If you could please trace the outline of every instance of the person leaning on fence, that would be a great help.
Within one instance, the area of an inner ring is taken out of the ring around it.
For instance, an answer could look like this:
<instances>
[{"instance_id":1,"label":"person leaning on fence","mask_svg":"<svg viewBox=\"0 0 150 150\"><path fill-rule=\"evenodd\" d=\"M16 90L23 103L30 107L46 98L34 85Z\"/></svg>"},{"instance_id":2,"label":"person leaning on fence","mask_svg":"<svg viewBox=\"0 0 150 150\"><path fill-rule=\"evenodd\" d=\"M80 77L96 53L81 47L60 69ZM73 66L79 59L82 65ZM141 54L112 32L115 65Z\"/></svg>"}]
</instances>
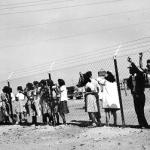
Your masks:
<instances>
[{"instance_id":1,"label":"person leaning on fence","mask_svg":"<svg viewBox=\"0 0 150 150\"><path fill-rule=\"evenodd\" d=\"M150 59L148 59L147 62L146 68L144 70L146 81L146 87L149 87L150 89Z\"/></svg>"},{"instance_id":2,"label":"person leaning on fence","mask_svg":"<svg viewBox=\"0 0 150 150\"><path fill-rule=\"evenodd\" d=\"M18 93L16 95L16 99L18 106L17 104L16 112L17 116L17 120L16 124L20 124L24 122L25 123L27 123L27 115L25 107L26 101L24 93L23 95L23 90L22 86L18 86L17 89Z\"/></svg>"},{"instance_id":3,"label":"person leaning on fence","mask_svg":"<svg viewBox=\"0 0 150 150\"><path fill-rule=\"evenodd\" d=\"M42 119L44 124L48 124L51 125L51 123L53 120L51 111L50 96L49 89L47 85L46 80L41 80L40 83L41 88L40 91L40 102L42 115Z\"/></svg>"},{"instance_id":4,"label":"person leaning on fence","mask_svg":"<svg viewBox=\"0 0 150 150\"><path fill-rule=\"evenodd\" d=\"M139 70L136 65L132 62L131 58L128 57L128 62L130 63L129 70L130 76L128 80L127 79L127 84L131 91L131 93L133 97L135 110L139 124L141 128L148 128L148 124L146 120L144 112L145 100L145 92L144 94L145 86L145 79L143 71Z\"/></svg>"},{"instance_id":5,"label":"person leaning on fence","mask_svg":"<svg viewBox=\"0 0 150 150\"><path fill-rule=\"evenodd\" d=\"M143 52L139 53L139 65L143 72L144 72L145 80L145 86L146 88L150 88L150 60L149 58L146 62L146 68L143 68L143 61L142 63L143 57L143 53L141 53Z\"/></svg>"},{"instance_id":6,"label":"person leaning on fence","mask_svg":"<svg viewBox=\"0 0 150 150\"><path fill-rule=\"evenodd\" d=\"M27 107L29 114L30 116L31 114L32 118L32 124L37 125L37 113L34 100L34 88L32 83L27 83L26 87L27 89L27 94L26 95L28 100L27 101L28 109Z\"/></svg>"},{"instance_id":7,"label":"person leaning on fence","mask_svg":"<svg viewBox=\"0 0 150 150\"><path fill-rule=\"evenodd\" d=\"M7 99L6 95L2 89L2 91L0 95L0 123L5 123L9 122L9 118L7 108L6 110L7 106Z\"/></svg>"},{"instance_id":8,"label":"person leaning on fence","mask_svg":"<svg viewBox=\"0 0 150 150\"><path fill-rule=\"evenodd\" d=\"M67 93L67 89L65 83L66 82L62 79L58 79L59 89L60 94L59 109L59 113L63 121L63 124L66 124L66 121L65 114L68 114L69 112L68 105L67 104L68 98Z\"/></svg>"},{"instance_id":9,"label":"person leaning on fence","mask_svg":"<svg viewBox=\"0 0 150 150\"><path fill-rule=\"evenodd\" d=\"M110 112L113 116L114 122L115 127L117 124L117 110L120 110L119 95L118 97L117 85L115 81L115 77L114 76L111 72L107 71L105 75L105 79L104 77L98 77L98 79L97 80L100 85L103 86L102 97L102 106L105 111L106 121L106 125L109 125L110 121Z\"/></svg>"},{"instance_id":10,"label":"person leaning on fence","mask_svg":"<svg viewBox=\"0 0 150 150\"><path fill-rule=\"evenodd\" d=\"M6 86L4 86L2 90L1 97L2 104L2 108L3 122L6 123L10 123L11 114L11 110L10 103L9 94L13 93L12 92L12 89L10 87Z\"/></svg>"},{"instance_id":11,"label":"person leaning on fence","mask_svg":"<svg viewBox=\"0 0 150 150\"><path fill-rule=\"evenodd\" d=\"M52 87L52 93L53 97L51 106L52 108L53 121L53 125L59 125L60 124L59 119L59 102L60 96L59 92L58 87L55 83Z\"/></svg>"},{"instance_id":12,"label":"person leaning on fence","mask_svg":"<svg viewBox=\"0 0 150 150\"><path fill-rule=\"evenodd\" d=\"M146 67L148 68L145 69L147 82L147 84L150 88L150 59L147 60L147 64Z\"/></svg>"},{"instance_id":13,"label":"person leaning on fence","mask_svg":"<svg viewBox=\"0 0 150 150\"><path fill-rule=\"evenodd\" d=\"M93 84L89 81L86 85L85 89L86 93L85 92L86 102L86 113L87 111L89 115L91 120L92 120L92 126L97 126L99 125L97 119L96 120L96 115L98 112L97 102L96 97L93 93L92 90L93 92L94 88Z\"/></svg>"},{"instance_id":14,"label":"person leaning on fence","mask_svg":"<svg viewBox=\"0 0 150 150\"><path fill-rule=\"evenodd\" d=\"M41 115L41 111L40 98L40 89L39 82L38 81L34 81L33 83L34 89L33 93L34 97L35 107L37 114L40 118Z\"/></svg>"},{"instance_id":15,"label":"person leaning on fence","mask_svg":"<svg viewBox=\"0 0 150 150\"><path fill-rule=\"evenodd\" d=\"M93 87L92 91L95 96L97 101L96 100L97 104L98 112L95 112L95 114L97 121L100 127L101 125L101 119L100 121L101 117L100 108L99 95L98 94L100 89L98 88L100 88L98 83L97 80L93 79L92 74L92 73L93 72L90 71L86 72L86 77L85 75L86 79L85 80L89 81L86 83L90 83L94 86ZM91 117L90 114L89 117ZM85 98L86 100L86 95ZM87 87L87 84L86 85Z\"/></svg>"}]
</instances>

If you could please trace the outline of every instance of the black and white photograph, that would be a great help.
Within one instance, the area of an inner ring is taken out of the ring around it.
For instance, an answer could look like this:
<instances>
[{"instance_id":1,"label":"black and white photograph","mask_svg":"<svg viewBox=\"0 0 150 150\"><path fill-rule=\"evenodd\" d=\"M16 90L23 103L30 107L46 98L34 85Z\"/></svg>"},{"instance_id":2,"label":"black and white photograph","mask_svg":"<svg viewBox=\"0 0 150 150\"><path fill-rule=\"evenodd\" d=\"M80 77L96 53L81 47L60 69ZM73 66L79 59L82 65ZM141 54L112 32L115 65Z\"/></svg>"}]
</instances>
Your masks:
<instances>
[{"instance_id":1,"label":"black and white photograph","mask_svg":"<svg viewBox=\"0 0 150 150\"><path fill-rule=\"evenodd\" d=\"M44 0L1 0L0 3L0 150L111 150L150 150L150 28L150 0Z\"/></svg>"}]
</instances>

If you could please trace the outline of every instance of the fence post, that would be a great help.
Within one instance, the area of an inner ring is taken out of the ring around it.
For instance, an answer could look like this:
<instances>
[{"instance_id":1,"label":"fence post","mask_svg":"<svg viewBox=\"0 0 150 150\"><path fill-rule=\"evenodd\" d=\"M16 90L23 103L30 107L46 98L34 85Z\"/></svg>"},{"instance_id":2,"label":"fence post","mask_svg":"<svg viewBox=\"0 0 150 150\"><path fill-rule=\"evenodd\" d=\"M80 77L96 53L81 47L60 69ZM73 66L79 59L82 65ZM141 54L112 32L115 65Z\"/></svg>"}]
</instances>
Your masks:
<instances>
[{"instance_id":1,"label":"fence post","mask_svg":"<svg viewBox=\"0 0 150 150\"><path fill-rule=\"evenodd\" d=\"M122 99L120 87L120 83L119 78L118 68L116 56L114 56L114 63L116 76L117 86L119 98L120 106L121 112L122 124L123 128L125 125L124 112L123 110Z\"/></svg>"},{"instance_id":2,"label":"fence post","mask_svg":"<svg viewBox=\"0 0 150 150\"><path fill-rule=\"evenodd\" d=\"M11 94L10 92L9 95L9 102L10 106L11 116L12 121L14 121L13 116L12 101ZM10 88L10 83L8 79L7 83L9 88Z\"/></svg>"},{"instance_id":3,"label":"fence post","mask_svg":"<svg viewBox=\"0 0 150 150\"><path fill-rule=\"evenodd\" d=\"M53 98L52 85L53 87L52 82L50 85L50 97ZM48 72L50 82L52 81L51 78L51 74L49 73Z\"/></svg>"}]
</instances>

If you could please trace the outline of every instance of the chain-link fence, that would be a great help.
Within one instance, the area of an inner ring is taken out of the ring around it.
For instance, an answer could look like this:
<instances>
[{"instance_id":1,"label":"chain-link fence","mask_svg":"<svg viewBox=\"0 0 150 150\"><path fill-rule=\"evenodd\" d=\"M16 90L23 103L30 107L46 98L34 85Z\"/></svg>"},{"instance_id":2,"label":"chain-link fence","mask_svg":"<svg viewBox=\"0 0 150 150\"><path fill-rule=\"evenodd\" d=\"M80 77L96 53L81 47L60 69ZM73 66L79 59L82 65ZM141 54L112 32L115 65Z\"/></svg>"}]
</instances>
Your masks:
<instances>
[{"instance_id":1,"label":"chain-link fence","mask_svg":"<svg viewBox=\"0 0 150 150\"><path fill-rule=\"evenodd\" d=\"M79 61L79 64L77 65L73 63L69 62L69 58L66 64L68 65L63 65L59 68L55 67L50 71L52 79L56 84L57 80L57 79L61 78L65 80L67 86L76 86L78 82L79 78L79 72L85 73L87 71L92 71L93 77L93 78L97 78L98 76L98 72L102 69L106 70L107 71L111 71L114 75L115 73L114 61L113 57L114 51L110 51L108 55L104 55L100 51L98 52L102 54L93 57L97 59L88 58L81 56L80 61L77 59L75 59L76 62ZM123 84L124 79L128 78L129 74L127 58L129 55L132 59L134 63L138 65L139 58L138 56L139 52L143 52L143 63L144 67L146 65L146 61L149 57L150 56L150 52L148 51L140 51L129 49L126 48L123 52L118 53L117 59L118 69L119 74L122 100L125 119L125 124L128 125L138 125L137 118L135 112L133 103L133 99L129 89L127 88L126 84ZM84 100L82 99L74 99L68 101L69 106L70 110L70 114L67 117L68 121L70 122L75 121L73 122L88 121L89 119L87 113L85 113L84 108ZM35 80L39 81L43 79L48 79L48 72L44 72L40 73L37 73L29 75L25 75L20 77L16 77L16 78L10 80L10 84L13 89L14 94L16 91L16 87L20 85L24 87L26 83L35 81ZM150 94L150 90L147 88L145 92L146 96L145 112L148 123L150 124ZM122 120L120 111L118 111L118 124L122 125ZM101 109L101 113L102 117L101 119L104 124L105 122L105 114L103 109ZM0 83L1 88L2 86L7 85L7 81L5 81ZM80 62L83 58L84 59L84 63L80 63Z\"/></svg>"}]
</instances>

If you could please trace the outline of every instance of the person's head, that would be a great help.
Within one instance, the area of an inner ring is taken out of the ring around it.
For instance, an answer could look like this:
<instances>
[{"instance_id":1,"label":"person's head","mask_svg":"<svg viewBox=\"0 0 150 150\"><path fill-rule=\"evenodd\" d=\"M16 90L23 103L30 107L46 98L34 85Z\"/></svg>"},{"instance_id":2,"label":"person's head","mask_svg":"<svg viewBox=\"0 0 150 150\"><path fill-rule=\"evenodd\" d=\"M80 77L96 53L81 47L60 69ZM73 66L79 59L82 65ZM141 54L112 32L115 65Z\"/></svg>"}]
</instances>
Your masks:
<instances>
[{"instance_id":1,"label":"person's head","mask_svg":"<svg viewBox=\"0 0 150 150\"><path fill-rule=\"evenodd\" d=\"M113 74L109 71L107 71L105 77L106 80L110 82L115 82L115 78Z\"/></svg>"},{"instance_id":2,"label":"person's head","mask_svg":"<svg viewBox=\"0 0 150 150\"><path fill-rule=\"evenodd\" d=\"M18 86L17 89L18 92L23 92L23 90L22 86Z\"/></svg>"},{"instance_id":3,"label":"person's head","mask_svg":"<svg viewBox=\"0 0 150 150\"><path fill-rule=\"evenodd\" d=\"M137 69L133 66L131 65L127 68L129 68L129 72L131 75L135 75L133 74L137 73Z\"/></svg>"},{"instance_id":4,"label":"person's head","mask_svg":"<svg viewBox=\"0 0 150 150\"><path fill-rule=\"evenodd\" d=\"M29 91L34 89L33 84L31 83L27 83L26 86L26 90Z\"/></svg>"},{"instance_id":5,"label":"person's head","mask_svg":"<svg viewBox=\"0 0 150 150\"><path fill-rule=\"evenodd\" d=\"M46 81L48 86L53 86L54 84L54 82L52 80L48 79Z\"/></svg>"},{"instance_id":6,"label":"person's head","mask_svg":"<svg viewBox=\"0 0 150 150\"><path fill-rule=\"evenodd\" d=\"M150 70L150 58L149 60L148 58L146 67Z\"/></svg>"},{"instance_id":7,"label":"person's head","mask_svg":"<svg viewBox=\"0 0 150 150\"><path fill-rule=\"evenodd\" d=\"M45 81L44 79L40 81L40 86L42 87L46 86L46 79Z\"/></svg>"},{"instance_id":8,"label":"person's head","mask_svg":"<svg viewBox=\"0 0 150 150\"><path fill-rule=\"evenodd\" d=\"M92 77L92 73L93 72L90 71L86 72L86 74L87 78L91 78Z\"/></svg>"},{"instance_id":9,"label":"person's head","mask_svg":"<svg viewBox=\"0 0 150 150\"><path fill-rule=\"evenodd\" d=\"M8 86L4 86L2 90L3 92L8 94L12 92L12 88L11 88Z\"/></svg>"},{"instance_id":10,"label":"person's head","mask_svg":"<svg viewBox=\"0 0 150 150\"><path fill-rule=\"evenodd\" d=\"M65 81L62 79L58 79L58 83L60 87L64 85L65 85Z\"/></svg>"},{"instance_id":11,"label":"person's head","mask_svg":"<svg viewBox=\"0 0 150 150\"><path fill-rule=\"evenodd\" d=\"M38 81L34 81L33 83L34 87L38 87L39 86L39 82Z\"/></svg>"}]
</instances>

